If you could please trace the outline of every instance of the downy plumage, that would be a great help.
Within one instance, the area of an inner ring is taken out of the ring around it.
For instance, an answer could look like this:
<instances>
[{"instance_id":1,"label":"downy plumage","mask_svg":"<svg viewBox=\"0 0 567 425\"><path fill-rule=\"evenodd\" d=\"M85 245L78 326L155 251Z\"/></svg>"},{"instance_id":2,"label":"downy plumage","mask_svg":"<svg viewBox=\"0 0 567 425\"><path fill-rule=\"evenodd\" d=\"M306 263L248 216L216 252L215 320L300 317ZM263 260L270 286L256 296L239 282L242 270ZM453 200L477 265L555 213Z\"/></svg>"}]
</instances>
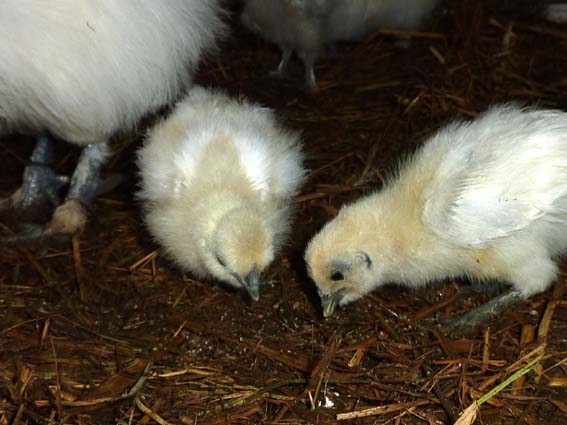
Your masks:
<instances>
[{"instance_id":1,"label":"downy plumage","mask_svg":"<svg viewBox=\"0 0 567 425\"><path fill-rule=\"evenodd\" d=\"M139 154L139 165L142 178L142 190L138 194L144 205L145 219L151 234L164 248L166 253L183 269L191 272L199 278L212 277L238 288L245 288L255 300L259 297L260 274L272 262L288 233L292 199L297 192L304 175L299 135L283 129L277 122L272 111L254 104L234 100L222 93L194 87L186 99L178 104L170 117L159 124L152 130Z\"/></svg>"},{"instance_id":2,"label":"downy plumage","mask_svg":"<svg viewBox=\"0 0 567 425\"><path fill-rule=\"evenodd\" d=\"M555 259L567 249L567 114L556 110L524 109L509 105L493 107L473 121L453 123L438 131L402 166L398 176L381 190L341 209L340 213L313 238L305 252L308 269L319 290L325 315L331 315L337 305L344 305L389 282L415 287L452 277L466 276L474 280L499 280L514 286L511 291L457 323L458 327L466 327L467 323L487 321L492 313L547 289L559 273Z\"/></svg>"}]
</instances>

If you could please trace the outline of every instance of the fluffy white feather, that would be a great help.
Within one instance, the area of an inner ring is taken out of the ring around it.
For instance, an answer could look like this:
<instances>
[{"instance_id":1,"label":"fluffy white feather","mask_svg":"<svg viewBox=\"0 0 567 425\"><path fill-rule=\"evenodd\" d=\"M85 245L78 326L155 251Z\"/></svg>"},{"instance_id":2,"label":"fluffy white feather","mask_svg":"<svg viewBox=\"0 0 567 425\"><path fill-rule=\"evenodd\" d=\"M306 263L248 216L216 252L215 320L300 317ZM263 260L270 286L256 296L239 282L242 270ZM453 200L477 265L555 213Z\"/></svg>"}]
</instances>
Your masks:
<instances>
[{"instance_id":1,"label":"fluffy white feather","mask_svg":"<svg viewBox=\"0 0 567 425\"><path fill-rule=\"evenodd\" d=\"M144 203L145 217L150 232L177 264L201 278L211 276L238 288L244 287L257 299L257 283L247 282L247 276L253 278L268 266L283 243L288 232L292 198L297 192L304 175L299 136L283 129L278 125L271 110L250 103L233 100L221 93L194 86L187 98L177 105L172 115L152 130L139 154L139 164L142 180L142 189L138 195Z\"/></svg>"},{"instance_id":2,"label":"fluffy white feather","mask_svg":"<svg viewBox=\"0 0 567 425\"><path fill-rule=\"evenodd\" d=\"M191 82L191 76L203 51L214 47L215 36L222 30L217 0L169 0L165 2L150 0L62 0L51 2L40 0L3 0L0 4L0 126L0 132L26 129L37 133L48 131L67 141L81 145L105 141L116 132L135 125L142 115L174 100Z\"/></svg>"},{"instance_id":3,"label":"fluffy white feather","mask_svg":"<svg viewBox=\"0 0 567 425\"><path fill-rule=\"evenodd\" d=\"M512 284L521 299L545 290L557 276L558 268L554 259L567 250L567 114L560 111L524 109L514 106L499 106L491 109L473 121L454 123L442 129L428 140L420 150L403 165L397 177L382 190L347 206L312 239L306 251L306 258L310 274L318 288L323 300L334 300L326 303L329 315L333 309L333 303L343 305L355 300L386 283L395 282L414 287L450 277L466 276L475 280L499 280Z\"/></svg>"},{"instance_id":4,"label":"fluffy white feather","mask_svg":"<svg viewBox=\"0 0 567 425\"><path fill-rule=\"evenodd\" d=\"M264 0L247 0L240 19L244 25L280 47L283 53L282 60L278 69L280 73L284 71L293 51L297 52L299 57L303 60L306 70L306 81L311 88L317 88L313 71L313 63L324 46L336 41L361 39L377 28L405 30L417 30L425 19L441 0L274 0L268 2Z\"/></svg>"}]
</instances>

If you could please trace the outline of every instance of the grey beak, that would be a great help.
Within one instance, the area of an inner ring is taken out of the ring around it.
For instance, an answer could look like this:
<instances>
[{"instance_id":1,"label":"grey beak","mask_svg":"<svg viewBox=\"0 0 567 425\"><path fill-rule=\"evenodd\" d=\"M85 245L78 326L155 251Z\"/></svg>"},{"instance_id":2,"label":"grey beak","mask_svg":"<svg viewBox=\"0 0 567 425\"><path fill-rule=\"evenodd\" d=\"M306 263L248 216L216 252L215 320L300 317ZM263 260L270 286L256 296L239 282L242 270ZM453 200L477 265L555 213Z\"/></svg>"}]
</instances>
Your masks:
<instances>
[{"instance_id":1,"label":"grey beak","mask_svg":"<svg viewBox=\"0 0 567 425\"><path fill-rule=\"evenodd\" d=\"M244 287L250 296L254 301L258 301L260 296L260 287L261 283L260 279L260 275L255 266L241 281L242 286Z\"/></svg>"},{"instance_id":2,"label":"grey beak","mask_svg":"<svg viewBox=\"0 0 567 425\"><path fill-rule=\"evenodd\" d=\"M321 303L323 311L323 314L325 318L332 316L344 295L344 290L340 290L330 295L321 295Z\"/></svg>"}]
</instances>

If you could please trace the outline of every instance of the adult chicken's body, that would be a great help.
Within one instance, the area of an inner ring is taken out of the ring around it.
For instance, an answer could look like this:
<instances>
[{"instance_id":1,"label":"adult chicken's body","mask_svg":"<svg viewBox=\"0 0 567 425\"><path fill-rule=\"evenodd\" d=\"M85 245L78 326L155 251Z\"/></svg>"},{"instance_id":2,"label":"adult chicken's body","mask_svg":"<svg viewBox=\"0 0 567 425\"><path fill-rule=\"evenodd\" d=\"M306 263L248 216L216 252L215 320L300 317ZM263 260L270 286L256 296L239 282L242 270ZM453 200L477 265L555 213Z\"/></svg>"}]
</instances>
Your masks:
<instances>
[{"instance_id":1,"label":"adult chicken's body","mask_svg":"<svg viewBox=\"0 0 567 425\"><path fill-rule=\"evenodd\" d=\"M288 232L292 198L296 193L303 178L302 158L299 135L284 130L278 125L271 110L248 103L234 100L219 92L212 92L200 87L194 87L186 99L179 103L171 116L153 129L139 155L139 163L142 179L142 189L139 196L144 203L145 218L151 234L165 249L166 254L184 269L201 278L211 276L234 287L246 289L254 300L259 298L260 274L273 260Z\"/></svg>"},{"instance_id":2,"label":"adult chicken's body","mask_svg":"<svg viewBox=\"0 0 567 425\"><path fill-rule=\"evenodd\" d=\"M73 233L81 229L86 219L82 204L88 204L97 191L100 168L108 154L108 139L118 131L129 129L144 115L174 100L191 82L191 77L204 50L213 48L216 37L223 27L219 17L218 1L176 0L162 2L151 0L60 0L47 2L42 0L5 0L0 4L0 135L15 131L40 134L30 165L25 169L23 186L12 197L3 201L2 206L30 207L46 199L52 203L58 203L58 189L67 181L55 175L49 168L51 154L50 135L82 147L83 151L75 172L71 179L65 202L56 209L52 221L47 227L46 233Z\"/></svg>"},{"instance_id":3,"label":"adult chicken's body","mask_svg":"<svg viewBox=\"0 0 567 425\"><path fill-rule=\"evenodd\" d=\"M403 165L398 176L381 191L347 206L313 238L306 252L310 273L318 287L326 316L332 314L336 305L344 305L389 282L398 282L406 286L415 287L450 277L466 276L474 280L500 280L513 285L512 290L447 326L447 330L462 330L488 320L501 310L549 287L558 274L558 267L554 260L567 250L567 114L560 111L523 109L513 106L499 106L491 109L472 122L462 122L449 125L430 138L420 150Z\"/></svg>"},{"instance_id":4,"label":"adult chicken's body","mask_svg":"<svg viewBox=\"0 0 567 425\"><path fill-rule=\"evenodd\" d=\"M247 0L240 19L246 27L279 46L282 51L282 59L278 67L278 73L283 75L295 50L305 66L305 80L308 87L313 90L317 88L313 67L316 59L325 46L337 41L359 40L378 28L408 31L417 30L441 0L274 0L268 2L264 0Z\"/></svg>"}]
</instances>

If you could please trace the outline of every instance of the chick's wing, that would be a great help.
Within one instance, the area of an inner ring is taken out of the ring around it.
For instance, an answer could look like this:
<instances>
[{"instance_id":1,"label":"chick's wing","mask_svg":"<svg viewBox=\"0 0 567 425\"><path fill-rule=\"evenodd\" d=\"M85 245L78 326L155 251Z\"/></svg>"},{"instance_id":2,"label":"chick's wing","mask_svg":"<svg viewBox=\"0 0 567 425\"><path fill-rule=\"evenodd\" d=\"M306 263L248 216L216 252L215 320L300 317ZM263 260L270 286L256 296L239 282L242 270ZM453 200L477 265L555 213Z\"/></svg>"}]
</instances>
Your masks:
<instances>
[{"instance_id":1,"label":"chick's wing","mask_svg":"<svg viewBox=\"0 0 567 425\"><path fill-rule=\"evenodd\" d=\"M567 221L567 133L562 135L551 128L527 129L519 122L514 122L516 118L530 120L522 116L505 117L512 122L486 122L484 126L474 125L456 129L451 141L443 144L446 150L444 158L425 192L422 216L423 223L439 236L464 246L481 248L496 239L509 236L525 228L537 220Z\"/></svg>"}]
</instances>

